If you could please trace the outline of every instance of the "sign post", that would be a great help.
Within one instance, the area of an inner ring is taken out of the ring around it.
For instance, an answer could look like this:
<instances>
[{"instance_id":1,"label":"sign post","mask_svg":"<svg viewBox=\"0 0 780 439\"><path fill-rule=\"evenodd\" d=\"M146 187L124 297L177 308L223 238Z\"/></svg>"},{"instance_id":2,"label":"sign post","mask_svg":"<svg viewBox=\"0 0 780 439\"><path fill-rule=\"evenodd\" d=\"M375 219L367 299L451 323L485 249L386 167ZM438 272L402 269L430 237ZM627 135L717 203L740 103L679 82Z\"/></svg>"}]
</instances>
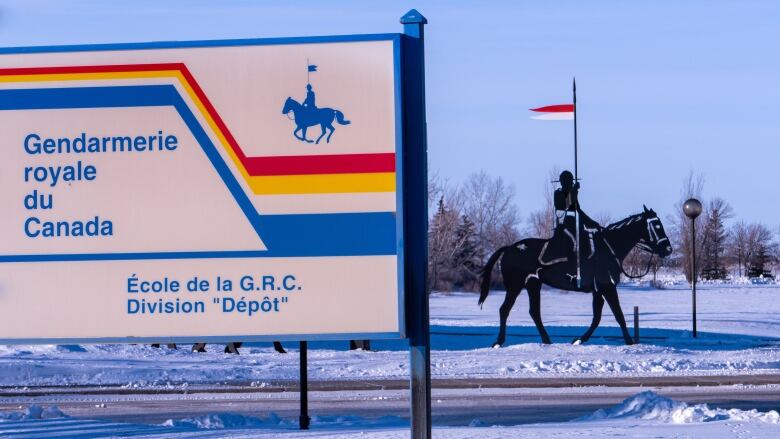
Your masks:
<instances>
[{"instance_id":1,"label":"sign post","mask_svg":"<svg viewBox=\"0 0 780 439\"><path fill-rule=\"evenodd\" d=\"M301 341L299 345L300 351L300 357L299 361L300 373L299 391L300 395L300 407L299 426L301 430L308 430L310 425L310 418L308 414L308 380L307 357L308 343L305 341Z\"/></svg>"},{"instance_id":2,"label":"sign post","mask_svg":"<svg viewBox=\"0 0 780 439\"><path fill-rule=\"evenodd\" d=\"M413 189L406 194L406 221L405 225L406 245L407 330L410 346L411 396L411 438L419 439L431 437L431 398L429 308L427 288L427 232L428 224L427 201L427 141L425 105L424 30L427 19L413 8L399 20L404 26L404 34L402 39L404 88L403 93L404 112L405 182L406 187Z\"/></svg>"}]
</instances>

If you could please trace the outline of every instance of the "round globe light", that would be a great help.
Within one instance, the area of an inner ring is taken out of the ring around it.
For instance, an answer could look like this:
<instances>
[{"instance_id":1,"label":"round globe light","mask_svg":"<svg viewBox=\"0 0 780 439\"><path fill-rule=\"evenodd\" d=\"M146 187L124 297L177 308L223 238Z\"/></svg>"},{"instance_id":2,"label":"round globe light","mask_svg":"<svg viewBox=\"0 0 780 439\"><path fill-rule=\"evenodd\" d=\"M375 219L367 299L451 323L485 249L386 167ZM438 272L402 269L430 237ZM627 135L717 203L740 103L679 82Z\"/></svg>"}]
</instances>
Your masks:
<instances>
[{"instance_id":1,"label":"round globe light","mask_svg":"<svg viewBox=\"0 0 780 439\"><path fill-rule=\"evenodd\" d=\"M697 218L702 212L702 205L700 201L694 198L686 200L683 206L683 211L685 215L691 219Z\"/></svg>"}]
</instances>

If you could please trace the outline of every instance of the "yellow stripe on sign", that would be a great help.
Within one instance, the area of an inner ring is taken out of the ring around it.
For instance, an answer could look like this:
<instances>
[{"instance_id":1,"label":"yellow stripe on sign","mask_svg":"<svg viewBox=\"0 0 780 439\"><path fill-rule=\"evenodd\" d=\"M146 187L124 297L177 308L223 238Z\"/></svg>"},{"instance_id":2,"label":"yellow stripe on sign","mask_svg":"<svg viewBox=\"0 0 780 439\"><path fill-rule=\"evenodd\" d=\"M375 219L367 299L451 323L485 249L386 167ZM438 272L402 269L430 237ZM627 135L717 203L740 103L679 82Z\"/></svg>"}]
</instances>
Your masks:
<instances>
[{"instance_id":1,"label":"yellow stripe on sign","mask_svg":"<svg viewBox=\"0 0 780 439\"><path fill-rule=\"evenodd\" d=\"M389 173L326 174L308 175L264 176L250 176L250 187L255 194L260 195L300 194L329 193L390 192L396 191L396 173Z\"/></svg>"}]
</instances>

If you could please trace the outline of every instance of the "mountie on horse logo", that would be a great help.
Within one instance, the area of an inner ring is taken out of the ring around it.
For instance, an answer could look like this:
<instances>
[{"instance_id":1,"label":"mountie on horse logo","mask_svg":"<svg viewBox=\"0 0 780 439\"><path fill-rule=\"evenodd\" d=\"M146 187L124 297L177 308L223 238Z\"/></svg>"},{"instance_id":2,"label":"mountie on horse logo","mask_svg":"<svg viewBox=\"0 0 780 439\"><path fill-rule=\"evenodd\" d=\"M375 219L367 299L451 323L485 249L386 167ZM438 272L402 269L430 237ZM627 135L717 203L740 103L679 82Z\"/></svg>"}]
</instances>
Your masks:
<instances>
[{"instance_id":1,"label":"mountie on horse logo","mask_svg":"<svg viewBox=\"0 0 780 439\"><path fill-rule=\"evenodd\" d=\"M664 258L673 252L660 219L654 211L645 207L643 212L604 227L592 220L581 210L578 199L579 185L570 171L564 171L559 178L560 188L555 191L556 226L553 237L549 239L526 239L500 248L491 255L482 272L479 305L484 304L489 292L493 267L500 258L500 267L506 291L506 297L500 309L500 329L494 347L499 347L505 343L507 319L517 297L524 288L529 292L529 312L544 343L548 344L552 342L543 325L540 310L540 296L542 283L563 290L592 293L593 316L591 325L583 335L575 340L575 344L584 343L590 338L600 322L603 306L606 301L620 326L626 344L633 344L619 302L617 288L621 274L626 274L622 265L625 258L634 247Z\"/></svg>"},{"instance_id":2,"label":"mountie on horse logo","mask_svg":"<svg viewBox=\"0 0 780 439\"><path fill-rule=\"evenodd\" d=\"M309 73L317 71L317 66L308 64L307 71L307 77L306 96L302 104L291 97L287 97L282 110L282 114L289 116L290 111L293 115L292 120L294 120L296 127L293 132L296 139L308 143L314 143L319 144L320 140L327 134L326 141L328 144L335 130L333 123L335 119L340 125L349 125L351 122L345 119L344 115L341 111L331 108L318 108L315 101L316 97L309 79ZM307 138L307 128L320 124L321 133L316 140L311 140Z\"/></svg>"}]
</instances>

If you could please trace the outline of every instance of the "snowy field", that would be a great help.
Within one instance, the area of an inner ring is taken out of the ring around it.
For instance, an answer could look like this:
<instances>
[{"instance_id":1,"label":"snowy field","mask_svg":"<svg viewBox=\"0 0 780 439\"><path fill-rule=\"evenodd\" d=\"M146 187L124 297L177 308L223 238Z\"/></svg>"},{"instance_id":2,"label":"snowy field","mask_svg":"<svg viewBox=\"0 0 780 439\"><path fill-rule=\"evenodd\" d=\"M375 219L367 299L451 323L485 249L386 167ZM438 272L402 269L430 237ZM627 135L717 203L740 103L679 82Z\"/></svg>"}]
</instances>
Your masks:
<instances>
[{"instance_id":1,"label":"snowy field","mask_svg":"<svg viewBox=\"0 0 780 439\"><path fill-rule=\"evenodd\" d=\"M780 285L703 285L698 292L699 339L691 338L690 292L681 285L659 290L636 287L621 288L620 298L624 311L631 322L634 305L640 308L641 345L624 346L616 322L606 306L601 326L588 344L573 347L570 342L585 331L591 317L590 295L549 290L542 293L542 316L555 344L543 346L527 312L527 295L521 295L510 318L506 346L500 349L490 348L497 334L498 311L504 292L493 291L481 311L475 294L459 293L449 295L435 294L431 297L432 351L432 373L435 378L503 378L763 374L780 373ZM246 344L239 356L222 354L222 345L210 345L206 354L192 354L187 345L178 350L158 349L140 345L31 346L0 346L0 387L68 385L121 385L133 387L221 384L259 385L280 380L296 380L298 376L297 344L288 344L291 355L276 354L269 344ZM309 375L312 380L408 379L408 348L404 341L373 341L372 352L348 351L346 341L310 343Z\"/></svg>"},{"instance_id":2,"label":"snowy field","mask_svg":"<svg viewBox=\"0 0 780 439\"><path fill-rule=\"evenodd\" d=\"M542 346L527 313L527 296L521 295L511 316L506 346L493 350L503 292L493 291L482 310L474 293L434 294L431 299L432 371L435 378L609 377L780 374L780 285L702 285L698 294L699 339L691 338L690 293L684 285L669 285L663 291L634 285L620 289L621 303L630 323L634 305L640 308L641 345L624 346L612 314L606 307L601 326L587 345L574 346L570 342L584 331L592 318L589 295L548 290L542 296L542 316L555 344ZM222 345L210 345L206 354L189 353L189 345L176 350L137 345L33 346L0 346L0 386L8 393L23 392L36 386L86 385L117 385L129 388L185 388L189 386L231 384L257 386L298 378L298 357L293 343L288 346L290 354L277 354L269 344L248 344L238 356L222 354ZM640 390L621 404L570 421L519 426L491 425L474 418L467 427L435 427L435 438L628 437L780 437L780 415L775 411L744 410L687 403ZM312 432L298 433L296 419L265 412L254 417L231 413L216 413L187 418L172 418L160 424L134 424L70 417L53 406L19 405L17 410L0 412L0 437L92 437L115 436L152 437L317 437L408 438L408 420L397 417L322 416L314 418ZM370 352L348 351L346 341L310 343L309 374L311 380L408 379L408 354L405 341L374 341Z\"/></svg>"}]
</instances>

